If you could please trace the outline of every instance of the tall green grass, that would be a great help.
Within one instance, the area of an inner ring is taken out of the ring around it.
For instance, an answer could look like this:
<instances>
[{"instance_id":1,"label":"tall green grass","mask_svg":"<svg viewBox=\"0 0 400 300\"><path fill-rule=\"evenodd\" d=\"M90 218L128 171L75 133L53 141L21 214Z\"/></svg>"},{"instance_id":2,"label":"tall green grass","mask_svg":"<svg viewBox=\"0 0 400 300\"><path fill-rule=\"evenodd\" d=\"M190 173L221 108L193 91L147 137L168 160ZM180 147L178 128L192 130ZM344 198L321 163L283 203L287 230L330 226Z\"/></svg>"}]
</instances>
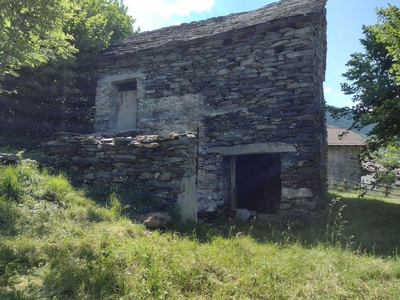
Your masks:
<instances>
[{"instance_id":1,"label":"tall green grass","mask_svg":"<svg viewBox=\"0 0 400 300\"><path fill-rule=\"evenodd\" d=\"M260 220L249 222L238 222L226 219L213 226L190 224L183 226L176 223L170 224L165 232L148 230L142 225L128 219L118 193L110 192L107 203L101 206L85 197L85 191L73 189L63 174L51 175L31 161L22 161L17 166L0 168L0 299L394 299L398 298L400 282L400 265L397 250L400 238L392 235L398 227L399 200L364 199L348 194L331 194L332 205L321 216L318 224L311 226L294 222L270 223Z\"/></svg>"},{"instance_id":2,"label":"tall green grass","mask_svg":"<svg viewBox=\"0 0 400 300\"><path fill-rule=\"evenodd\" d=\"M341 217L345 222L343 226L342 234L351 240L351 248L355 251L369 253L379 256L386 256L390 257L397 256L400 246L400 237L399 233L400 223L400 198L387 198L382 195L381 197L373 196L364 196L354 193L336 193L331 193L331 197L340 197L340 205L345 207L341 213Z\"/></svg>"}]
</instances>

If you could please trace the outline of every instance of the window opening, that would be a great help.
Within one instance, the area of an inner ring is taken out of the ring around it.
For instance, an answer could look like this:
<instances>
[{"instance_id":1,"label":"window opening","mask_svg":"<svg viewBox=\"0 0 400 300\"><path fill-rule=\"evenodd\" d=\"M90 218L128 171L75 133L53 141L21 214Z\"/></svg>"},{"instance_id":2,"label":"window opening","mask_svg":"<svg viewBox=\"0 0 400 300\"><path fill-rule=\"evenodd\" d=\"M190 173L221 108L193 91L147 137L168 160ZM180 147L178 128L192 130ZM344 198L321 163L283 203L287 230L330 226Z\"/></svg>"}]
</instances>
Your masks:
<instances>
[{"instance_id":1,"label":"window opening","mask_svg":"<svg viewBox=\"0 0 400 300\"><path fill-rule=\"evenodd\" d=\"M118 92L123 92L128 91L137 90L137 80L135 79L131 80L122 82L115 83L116 87L117 87Z\"/></svg>"}]
</instances>

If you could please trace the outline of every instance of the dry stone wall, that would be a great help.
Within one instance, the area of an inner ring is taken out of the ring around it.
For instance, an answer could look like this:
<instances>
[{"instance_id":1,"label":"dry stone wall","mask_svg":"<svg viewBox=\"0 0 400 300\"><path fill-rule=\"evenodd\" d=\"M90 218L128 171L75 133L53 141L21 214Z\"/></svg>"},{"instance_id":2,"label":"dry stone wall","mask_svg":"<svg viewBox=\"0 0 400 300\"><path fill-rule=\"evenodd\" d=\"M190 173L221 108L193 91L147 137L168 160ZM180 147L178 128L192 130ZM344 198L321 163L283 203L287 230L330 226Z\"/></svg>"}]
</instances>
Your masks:
<instances>
[{"instance_id":1,"label":"dry stone wall","mask_svg":"<svg viewBox=\"0 0 400 300\"><path fill-rule=\"evenodd\" d=\"M195 135L190 133L182 134L170 134L165 136L153 135L140 135L133 137L111 137L107 138L64 133L59 133L42 142L43 153L54 157L53 165L61 166L78 175L89 184L118 184L132 187L148 193L149 196L163 204L176 206L181 212L182 220L192 219L196 221L197 211L196 172L196 163L197 141Z\"/></svg>"}]
</instances>

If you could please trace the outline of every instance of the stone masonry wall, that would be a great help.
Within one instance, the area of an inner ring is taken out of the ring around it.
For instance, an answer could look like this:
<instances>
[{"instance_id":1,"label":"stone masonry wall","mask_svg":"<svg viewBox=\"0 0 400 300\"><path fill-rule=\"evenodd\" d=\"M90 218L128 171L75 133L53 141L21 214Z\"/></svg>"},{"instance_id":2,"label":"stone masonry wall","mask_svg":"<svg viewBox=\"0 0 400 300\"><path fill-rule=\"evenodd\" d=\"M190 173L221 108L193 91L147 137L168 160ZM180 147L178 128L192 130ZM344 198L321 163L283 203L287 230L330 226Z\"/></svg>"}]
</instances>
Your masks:
<instances>
[{"instance_id":1,"label":"stone masonry wall","mask_svg":"<svg viewBox=\"0 0 400 300\"><path fill-rule=\"evenodd\" d=\"M287 211L314 212L326 188L326 135L323 90L326 46L326 20L320 16L308 16L283 19L266 24L254 26L184 43L174 43L162 48L144 50L127 57L108 58L101 62L96 101L96 130L100 132L115 132L115 93L112 82L133 78L137 80L138 109L137 116L137 128L147 134L163 134L169 132L199 131L198 184L198 197L200 202L214 201L226 205L230 198L230 159L232 155L259 153L281 153L282 200L280 206L280 213Z\"/></svg>"},{"instance_id":2,"label":"stone masonry wall","mask_svg":"<svg viewBox=\"0 0 400 300\"><path fill-rule=\"evenodd\" d=\"M105 138L64 133L59 133L42 142L43 153L54 157L54 164L68 169L72 172L79 175L89 184L118 184L132 186L139 190L146 192L154 199L163 204L177 205L183 220L189 219L196 220L197 214L196 169L196 162L197 142L194 134L170 134L166 136L153 135L149 136L123 137L115 137Z\"/></svg>"}]
</instances>

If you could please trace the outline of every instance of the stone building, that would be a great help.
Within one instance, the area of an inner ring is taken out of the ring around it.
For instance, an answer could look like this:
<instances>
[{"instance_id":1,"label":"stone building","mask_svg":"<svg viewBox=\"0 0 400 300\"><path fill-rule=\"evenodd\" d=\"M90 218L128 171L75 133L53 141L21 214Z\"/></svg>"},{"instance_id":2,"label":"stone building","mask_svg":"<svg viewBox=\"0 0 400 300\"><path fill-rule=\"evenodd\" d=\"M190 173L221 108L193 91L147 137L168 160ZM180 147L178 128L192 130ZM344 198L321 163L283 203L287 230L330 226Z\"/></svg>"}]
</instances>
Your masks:
<instances>
[{"instance_id":1,"label":"stone building","mask_svg":"<svg viewBox=\"0 0 400 300\"><path fill-rule=\"evenodd\" d=\"M361 173L362 165L360 159L360 155L361 147L365 145L366 143L365 139L361 136L352 131L348 131L347 128L327 128L328 136L328 179L343 181L344 179L350 183L360 184L361 180Z\"/></svg>"},{"instance_id":2,"label":"stone building","mask_svg":"<svg viewBox=\"0 0 400 300\"><path fill-rule=\"evenodd\" d=\"M229 15L137 34L109 47L98 57L99 73L96 101L95 127L97 136L140 135L193 132L197 138L195 153L195 175L192 179L196 184L198 203L192 210L207 210L217 206L232 209L247 209L263 214L295 215L313 215L326 190L326 132L323 89L326 55L326 0L283 0L253 11ZM172 178L167 168L162 171L155 171L154 167L146 173L154 180ZM171 164L166 157L166 165Z\"/></svg>"}]
</instances>

